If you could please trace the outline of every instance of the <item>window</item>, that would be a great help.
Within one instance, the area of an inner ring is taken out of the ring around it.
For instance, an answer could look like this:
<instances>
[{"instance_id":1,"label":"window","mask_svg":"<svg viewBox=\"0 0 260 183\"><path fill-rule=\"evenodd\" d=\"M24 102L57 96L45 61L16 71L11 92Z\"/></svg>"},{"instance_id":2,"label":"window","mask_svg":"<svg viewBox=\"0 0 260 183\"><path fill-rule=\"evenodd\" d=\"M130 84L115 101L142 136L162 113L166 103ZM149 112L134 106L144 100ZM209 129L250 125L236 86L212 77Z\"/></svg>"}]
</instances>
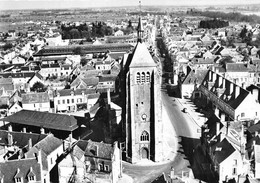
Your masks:
<instances>
[{"instance_id":1,"label":"window","mask_svg":"<svg viewBox=\"0 0 260 183\"><path fill-rule=\"evenodd\" d=\"M51 164L53 164L53 161L51 157L50 162L51 160Z\"/></svg>"},{"instance_id":2,"label":"window","mask_svg":"<svg viewBox=\"0 0 260 183\"><path fill-rule=\"evenodd\" d=\"M150 80L150 73L148 71L146 74L146 82L148 82L149 84Z\"/></svg>"},{"instance_id":3,"label":"window","mask_svg":"<svg viewBox=\"0 0 260 183\"><path fill-rule=\"evenodd\" d=\"M63 101L63 104L65 104L65 100L61 100Z\"/></svg>"},{"instance_id":4,"label":"window","mask_svg":"<svg viewBox=\"0 0 260 183\"><path fill-rule=\"evenodd\" d=\"M145 83L145 74L146 73L142 72L141 77L141 83Z\"/></svg>"},{"instance_id":5,"label":"window","mask_svg":"<svg viewBox=\"0 0 260 183\"><path fill-rule=\"evenodd\" d=\"M59 103L57 104L60 104L60 100L56 101Z\"/></svg>"},{"instance_id":6,"label":"window","mask_svg":"<svg viewBox=\"0 0 260 183\"><path fill-rule=\"evenodd\" d=\"M109 166L107 165L105 165L105 171L109 171Z\"/></svg>"},{"instance_id":7,"label":"window","mask_svg":"<svg viewBox=\"0 0 260 183\"><path fill-rule=\"evenodd\" d=\"M235 158L233 161L233 166L237 166L237 160Z\"/></svg>"},{"instance_id":8,"label":"window","mask_svg":"<svg viewBox=\"0 0 260 183\"><path fill-rule=\"evenodd\" d=\"M68 100L67 98L67 104L71 103L70 102L69 98Z\"/></svg>"},{"instance_id":9,"label":"window","mask_svg":"<svg viewBox=\"0 0 260 183\"><path fill-rule=\"evenodd\" d=\"M136 82L137 84L140 83L140 73L138 72L136 76Z\"/></svg>"},{"instance_id":10,"label":"window","mask_svg":"<svg viewBox=\"0 0 260 183\"><path fill-rule=\"evenodd\" d=\"M99 164L99 171L103 171L104 169L103 168L103 164Z\"/></svg>"},{"instance_id":11,"label":"window","mask_svg":"<svg viewBox=\"0 0 260 183\"><path fill-rule=\"evenodd\" d=\"M237 174L237 168L233 168L232 174L235 175Z\"/></svg>"},{"instance_id":12,"label":"window","mask_svg":"<svg viewBox=\"0 0 260 183\"><path fill-rule=\"evenodd\" d=\"M245 117L245 113L241 113L241 117Z\"/></svg>"},{"instance_id":13,"label":"window","mask_svg":"<svg viewBox=\"0 0 260 183\"><path fill-rule=\"evenodd\" d=\"M74 103L74 99L72 99L72 103Z\"/></svg>"},{"instance_id":14,"label":"window","mask_svg":"<svg viewBox=\"0 0 260 183\"><path fill-rule=\"evenodd\" d=\"M141 141L149 141L149 135L147 131L143 131L140 138Z\"/></svg>"},{"instance_id":15,"label":"window","mask_svg":"<svg viewBox=\"0 0 260 183\"><path fill-rule=\"evenodd\" d=\"M34 181L35 179L35 177L33 176L29 176L28 179L30 181Z\"/></svg>"},{"instance_id":16,"label":"window","mask_svg":"<svg viewBox=\"0 0 260 183\"><path fill-rule=\"evenodd\" d=\"M16 183L21 183L22 182L21 177L17 177L16 179L15 177Z\"/></svg>"}]
</instances>

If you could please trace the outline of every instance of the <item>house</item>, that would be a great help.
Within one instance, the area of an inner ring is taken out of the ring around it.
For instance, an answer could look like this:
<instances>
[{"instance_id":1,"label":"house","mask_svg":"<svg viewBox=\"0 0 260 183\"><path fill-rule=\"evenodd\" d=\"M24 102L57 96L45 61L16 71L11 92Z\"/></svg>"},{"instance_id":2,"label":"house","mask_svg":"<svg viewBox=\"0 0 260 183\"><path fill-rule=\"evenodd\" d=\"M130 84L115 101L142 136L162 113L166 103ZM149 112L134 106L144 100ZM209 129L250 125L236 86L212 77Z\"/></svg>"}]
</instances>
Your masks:
<instances>
[{"instance_id":1,"label":"house","mask_svg":"<svg viewBox=\"0 0 260 183\"><path fill-rule=\"evenodd\" d=\"M120 149L118 147L118 143L116 142L112 143L114 144L109 144L101 142L96 142L89 140L88 141L80 140L77 144L78 147L84 151L85 160L86 172L87 172L86 176L90 178L93 182L102 183L107 181L109 182L116 183L121 175L122 174L121 155Z\"/></svg>"},{"instance_id":2,"label":"house","mask_svg":"<svg viewBox=\"0 0 260 183\"><path fill-rule=\"evenodd\" d=\"M49 180L51 179L51 171L54 167L56 164L59 157L64 153L65 149L64 150L63 140L61 140L53 136L55 135L52 134L50 134L42 140L35 144L29 151L25 153L27 158L32 158L36 155L34 154L39 154L42 166L42 178L43 182L49 183L53 181ZM54 181L56 182L57 181L53 180Z\"/></svg>"},{"instance_id":3,"label":"house","mask_svg":"<svg viewBox=\"0 0 260 183\"><path fill-rule=\"evenodd\" d=\"M96 61L95 66L96 70L111 70L111 61L109 60L102 60L100 61Z\"/></svg>"},{"instance_id":4,"label":"house","mask_svg":"<svg viewBox=\"0 0 260 183\"><path fill-rule=\"evenodd\" d=\"M54 98L54 105L55 111L63 111L72 112L77 111L83 109L88 110L93 105L93 99L95 103L98 100L99 96L95 89L65 89L63 90L57 90L55 95Z\"/></svg>"},{"instance_id":5,"label":"house","mask_svg":"<svg viewBox=\"0 0 260 183\"><path fill-rule=\"evenodd\" d=\"M194 69L193 71L192 69L186 77L181 84L181 98L186 97L194 99L194 98L199 97L196 95L200 95L200 92L198 90L199 86L202 82L206 75L208 71L209 70L201 69Z\"/></svg>"},{"instance_id":6,"label":"house","mask_svg":"<svg viewBox=\"0 0 260 183\"><path fill-rule=\"evenodd\" d=\"M217 116L226 120L243 120L248 119L246 120L252 119L259 118L260 111L258 99L258 95L256 94L254 95L240 86L211 70L209 70L204 79L198 89L201 91L201 99L205 99L209 102L211 102Z\"/></svg>"},{"instance_id":7,"label":"house","mask_svg":"<svg viewBox=\"0 0 260 183\"><path fill-rule=\"evenodd\" d=\"M123 36L124 34L124 32L120 30L119 30L115 32L114 35L115 36Z\"/></svg>"},{"instance_id":8,"label":"house","mask_svg":"<svg viewBox=\"0 0 260 183\"><path fill-rule=\"evenodd\" d=\"M28 83L30 88L34 87L33 86L36 82L40 82L40 83L44 84L43 79L43 77L38 73L40 72L36 72L28 81L27 83Z\"/></svg>"},{"instance_id":9,"label":"house","mask_svg":"<svg viewBox=\"0 0 260 183\"><path fill-rule=\"evenodd\" d=\"M211 170L217 174L219 182L227 181L233 179L238 180L239 176L248 174L249 172L250 163L246 157L245 145L246 141L246 137L244 134L244 126L243 122L239 123L232 121L226 122L216 116L212 116L205 124L202 128L202 134L201 141L203 152L210 159L211 163Z\"/></svg>"},{"instance_id":10,"label":"house","mask_svg":"<svg viewBox=\"0 0 260 183\"><path fill-rule=\"evenodd\" d=\"M82 181L82 182L87 179L86 176L87 172L86 174L85 160L84 151L81 149L76 145L72 148L72 149L70 153L63 159L59 162L58 166L59 178L59 182L70 182L68 181L74 178L78 180L78 181Z\"/></svg>"},{"instance_id":11,"label":"house","mask_svg":"<svg viewBox=\"0 0 260 183\"><path fill-rule=\"evenodd\" d=\"M85 77L78 76L70 85L71 88L76 89L82 89L86 88L84 89L96 88L96 86L97 86L99 82L99 78L95 76Z\"/></svg>"},{"instance_id":12,"label":"house","mask_svg":"<svg viewBox=\"0 0 260 183\"><path fill-rule=\"evenodd\" d=\"M59 74L61 70L61 69L59 64L43 64L45 65L41 65L41 70L39 72L44 78L53 77L54 77L57 76L55 77L61 76Z\"/></svg>"},{"instance_id":13,"label":"house","mask_svg":"<svg viewBox=\"0 0 260 183\"><path fill-rule=\"evenodd\" d=\"M116 84L117 76L113 75L106 74L105 76L105 74L100 76L99 77L99 81L97 86L97 90L101 92L106 92L108 88L109 88L111 92L115 92L116 88Z\"/></svg>"},{"instance_id":14,"label":"house","mask_svg":"<svg viewBox=\"0 0 260 183\"><path fill-rule=\"evenodd\" d=\"M23 109L27 110L44 111L50 112L50 101L49 96L47 92L37 92L35 93L22 93L21 95L22 101L21 99L22 107Z\"/></svg>"}]
</instances>

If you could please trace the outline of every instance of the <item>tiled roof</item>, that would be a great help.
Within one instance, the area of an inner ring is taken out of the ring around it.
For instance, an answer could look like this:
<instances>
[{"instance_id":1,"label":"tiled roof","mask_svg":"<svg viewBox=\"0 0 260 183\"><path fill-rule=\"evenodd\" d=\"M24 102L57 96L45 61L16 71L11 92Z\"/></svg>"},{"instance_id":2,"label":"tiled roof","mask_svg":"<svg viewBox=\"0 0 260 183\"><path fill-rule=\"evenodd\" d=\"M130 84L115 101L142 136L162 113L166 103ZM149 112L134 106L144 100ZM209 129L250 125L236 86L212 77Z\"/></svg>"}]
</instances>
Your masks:
<instances>
[{"instance_id":1,"label":"tiled roof","mask_svg":"<svg viewBox=\"0 0 260 183\"><path fill-rule=\"evenodd\" d=\"M213 150L215 154L214 155L216 160L219 164L229 157L234 151L235 153L235 148L230 144L226 138L224 138L221 142L217 143L214 149Z\"/></svg>"},{"instance_id":2,"label":"tiled roof","mask_svg":"<svg viewBox=\"0 0 260 183\"><path fill-rule=\"evenodd\" d=\"M115 81L117 77L118 76L110 75L101 75L103 76L99 77L99 82L113 81Z\"/></svg>"},{"instance_id":3,"label":"tiled roof","mask_svg":"<svg viewBox=\"0 0 260 183\"><path fill-rule=\"evenodd\" d=\"M85 151L85 155L88 156L111 160L112 158L113 153L113 149L114 149L112 144L108 144L101 142L96 142L89 140L88 141L84 141L79 143L79 147L83 150Z\"/></svg>"},{"instance_id":4,"label":"tiled roof","mask_svg":"<svg viewBox=\"0 0 260 183\"><path fill-rule=\"evenodd\" d=\"M30 78L36 73L34 72L23 72L21 73L0 73L0 75L4 77L5 78L10 78L8 77L15 78Z\"/></svg>"},{"instance_id":5,"label":"tiled roof","mask_svg":"<svg viewBox=\"0 0 260 183\"><path fill-rule=\"evenodd\" d=\"M50 102L48 93L46 92L41 92L39 93L25 93L21 94L22 99L22 103L25 104L41 103L46 103Z\"/></svg>"},{"instance_id":6,"label":"tiled roof","mask_svg":"<svg viewBox=\"0 0 260 183\"><path fill-rule=\"evenodd\" d=\"M41 176L41 167L36 158L29 158L25 159L21 159L13 160L2 162L0 162L0 172L1 172L0 176L3 175L3 182L14 183L15 183L15 179L14 178L17 173L18 168L19 170L19 175L23 176L22 177L23 183L27 183L28 181L28 177L27 177L30 172L30 168L34 172L36 181L41 181L42 177ZM0 178L1 180L1 176Z\"/></svg>"},{"instance_id":7,"label":"tiled roof","mask_svg":"<svg viewBox=\"0 0 260 183\"><path fill-rule=\"evenodd\" d=\"M257 131L259 132L260 130L260 122L257 123L251 126L247 129L251 134Z\"/></svg>"},{"instance_id":8,"label":"tiled roof","mask_svg":"<svg viewBox=\"0 0 260 183\"><path fill-rule=\"evenodd\" d=\"M34 155L34 151L33 148L36 148L38 153L38 150L41 150L44 154L48 155L52 153L55 150L62 145L63 145L63 141L53 136L55 135L52 134L50 134L42 140L38 142L38 143L33 146L32 150L29 150L27 154L29 156L27 157L32 157Z\"/></svg>"},{"instance_id":9,"label":"tiled roof","mask_svg":"<svg viewBox=\"0 0 260 183\"><path fill-rule=\"evenodd\" d=\"M3 119L3 121L7 121L11 123L28 125L32 126L43 127L43 128L61 130L68 131L72 131L78 128L77 121L73 116L69 116L64 114L60 114L44 112L36 111L24 110L22 110L18 112Z\"/></svg>"},{"instance_id":10,"label":"tiled roof","mask_svg":"<svg viewBox=\"0 0 260 183\"><path fill-rule=\"evenodd\" d=\"M201 84L205 77L208 71L208 70L197 69L195 72L194 70L190 71L190 72L185 79L184 78L183 84L193 84L198 83L196 84Z\"/></svg>"},{"instance_id":11,"label":"tiled roof","mask_svg":"<svg viewBox=\"0 0 260 183\"><path fill-rule=\"evenodd\" d=\"M225 68L226 68L226 72L247 72L250 70L244 65L246 64L234 63L226 63Z\"/></svg>"},{"instance_id":12,"label":"tiled roof","mask_svg":"<svg viewBox=\"0 0 260 183\"><path fill-rule=\"evenodd\" d=\"M12 131L12 132L4 130L0 130L0 145L8 145L8 139L7 141L8 134L12 135L14 144L19 147L22 148L28 145L28 142L30 138L31 140L33 145L45 138L48 135L42 134L28 133L20 132L16 132Z\"/></svg>"},{"instance_id":13,"label":"tiled roof","mask_svg":"<svg viewBox=\"0 0 260 183\"><path fill-rule=\"evenodd\" d=\"M60 90L56 91L56 97L59 92L60 97L61 96L69 96L73 93L75 95L82 95L83 92L85 95L92 94L96 93L96 90L94 89L75 89L77 90L71 89L62 89L64 90Z\"/></svg>"}]
</instances>

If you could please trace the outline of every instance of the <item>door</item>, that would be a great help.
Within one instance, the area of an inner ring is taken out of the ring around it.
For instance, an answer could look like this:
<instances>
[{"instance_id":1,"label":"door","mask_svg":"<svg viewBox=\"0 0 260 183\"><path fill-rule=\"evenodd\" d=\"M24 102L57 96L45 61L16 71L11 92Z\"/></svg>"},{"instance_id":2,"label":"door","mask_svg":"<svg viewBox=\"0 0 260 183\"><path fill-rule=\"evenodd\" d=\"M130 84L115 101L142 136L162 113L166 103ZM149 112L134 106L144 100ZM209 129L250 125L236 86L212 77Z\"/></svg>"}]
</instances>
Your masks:
<instances>
[{"instance_id":1,"label":"door","mask_svg":"<svg viewBox=\"0 0 260 183\"><path fill-rule=\"evenodd\" d=\"M148 159L148 149L146 148L142 148L142 159Z\"/></svg>"}]
</instances>

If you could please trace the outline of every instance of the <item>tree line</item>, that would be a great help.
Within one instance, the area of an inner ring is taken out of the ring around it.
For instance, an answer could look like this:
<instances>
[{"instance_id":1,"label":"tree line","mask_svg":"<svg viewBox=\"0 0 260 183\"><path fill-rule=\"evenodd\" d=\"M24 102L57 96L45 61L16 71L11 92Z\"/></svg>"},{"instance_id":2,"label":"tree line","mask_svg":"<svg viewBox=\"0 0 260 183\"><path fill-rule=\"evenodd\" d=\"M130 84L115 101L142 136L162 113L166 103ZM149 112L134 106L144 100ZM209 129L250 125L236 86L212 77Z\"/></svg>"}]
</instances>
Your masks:
<instances>
[{"instance_id":1,"label":"tree line","mask_svg":"<svg viewBox=\"0 0 260 183\"><path fill-rule=\"evenodd\" d=\"M108 26L103 22L92 22L92 26L91 27L86 24L82 24L78 26L75 25L67 26L63 24L61 25L61 29L62 39L80 39L84 38L88 40L94 37L104 37L105 35L108 36L113 34L113 29L109 26Z\"/></svg>"},{"instance_id":2,"label":"tree line","mask_svg":"<svg viewBox=\"0 0 260 183\"><path fill-rule=\"evenodd\" d=\"M196 10L190 9L192 10L187 11L187 14L195 16L203 16L211 18L219 18L225 20L239 22L245 22L256 23L260 23L260 17L256 15L244 15L240 13L236 12L224 13L225 12L211 11L202 11Z\"/></svg>"},{"instance_id":3,"label":"tree line","mask_svg":"<svg viewBox=\"0 0 260 183\"><path fill-rule=\"evenodd\" d=\"M206 28L208 29L221 28L229 26L229 22L227 21L216 19L212 19L210 20L201 20L199 24L199 28Z\"/></svg>"}]
</instances>

